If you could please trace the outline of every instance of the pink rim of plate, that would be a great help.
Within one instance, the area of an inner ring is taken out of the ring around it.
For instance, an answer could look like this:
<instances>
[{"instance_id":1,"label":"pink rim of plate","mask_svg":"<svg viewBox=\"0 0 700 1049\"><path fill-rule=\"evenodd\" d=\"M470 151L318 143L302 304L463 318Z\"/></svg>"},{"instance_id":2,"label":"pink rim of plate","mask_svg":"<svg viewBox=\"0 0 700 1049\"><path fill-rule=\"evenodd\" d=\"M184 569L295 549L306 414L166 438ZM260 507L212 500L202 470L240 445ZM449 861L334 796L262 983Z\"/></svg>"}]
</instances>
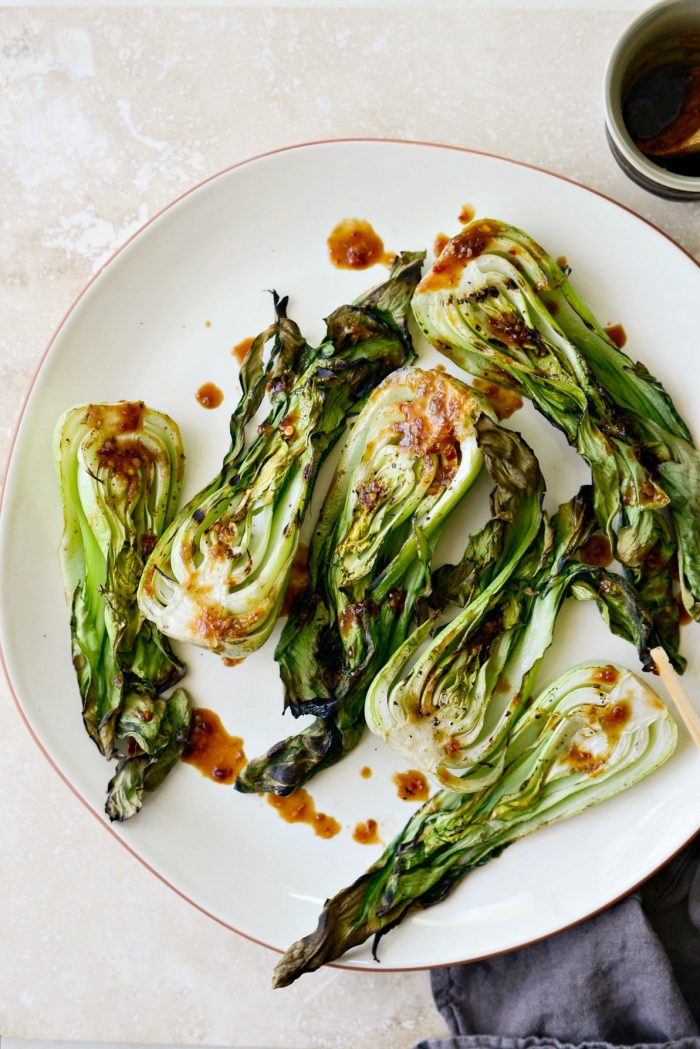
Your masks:
<instances>
[{"instance_id":1,"label":"pink rim of plate","mask_svg":"<svg viewBox=\"0 0 700 1049\"><path fill-rule=\"evenodd\" d=\"M485 157L539 172L561 180L604 199L649 226L670 242L700 268L700 262L665 232L632 209L603 193L575 180L536 165L483 151L452 145L404 139L349 137L317 140L280 147L254 155L220 170L183 192L158 211L122 244L96 272L78 294L55 329L41 357L26 393L14 429L0 493L0 514L2 510L7 479L19 430L30 395L47 356L68 318L93 284L109 265L147 228L175 205L208 183L240 167L271 156L305 148L335 144L358 143L377 143L426 147ZM281 949L246 934L210 912L171 883L121 838L84 797L58 766L39 739L29 721L11 681L0 638L0 661L16 708L34 742L57 774L84 806L112 836L123 847L152 874L182 899L212 920L250 941L280 954L284 953ZM513 948L489 952L478 957L431 966L390 967L328 963L332 967L352 972L384 972L421 971L428 968L441 968L451 965L479 961L531 945L575 926L600 913L634 891L650 878L695 838L695 833L661 864L625 892L576 920Z\"/></svg>"}]
</instances>

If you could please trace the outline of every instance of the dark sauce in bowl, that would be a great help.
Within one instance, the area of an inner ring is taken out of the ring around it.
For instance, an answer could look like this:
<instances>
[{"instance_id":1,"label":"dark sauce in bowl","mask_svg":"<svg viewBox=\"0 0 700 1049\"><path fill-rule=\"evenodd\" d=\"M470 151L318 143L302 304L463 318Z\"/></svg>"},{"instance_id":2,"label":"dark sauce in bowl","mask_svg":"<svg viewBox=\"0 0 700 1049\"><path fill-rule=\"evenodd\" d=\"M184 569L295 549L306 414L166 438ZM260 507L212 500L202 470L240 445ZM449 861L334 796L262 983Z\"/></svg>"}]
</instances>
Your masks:
<instances>
[{"instance_id":1,"label":"dark sauce in bowl","mask_svg":"<svg viewBox=\"0 0 700 1049\"><path fill-rule=\"evenodd\" d=\"M700 151L681 155L674 155L675 149L695 132L700 131L700 33L690 31L685 37L676 34L663 38L641 52L630 68L623 86L622 113L626 128L638 149L652 162L671 172L688 176L700 176Z\"/></svg>"}]
</instances>

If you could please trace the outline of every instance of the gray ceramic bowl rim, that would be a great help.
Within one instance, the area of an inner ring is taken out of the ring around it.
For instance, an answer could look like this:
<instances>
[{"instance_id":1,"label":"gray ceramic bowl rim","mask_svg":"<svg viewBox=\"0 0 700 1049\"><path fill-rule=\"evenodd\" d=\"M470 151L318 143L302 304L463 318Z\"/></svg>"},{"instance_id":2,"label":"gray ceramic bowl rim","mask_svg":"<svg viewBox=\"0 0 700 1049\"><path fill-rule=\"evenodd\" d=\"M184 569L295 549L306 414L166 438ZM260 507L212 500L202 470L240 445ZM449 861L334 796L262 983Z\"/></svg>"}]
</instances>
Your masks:
<instances>
[{"instance_id":1,"label":"gray ceramic bowl rim","mask_svg":"<svg viewBox=\"0 0 700 1049\"><path fill-rule=\"evenodd\" d=\"M687 0L663 0L647 9L631 22L618 40L609 57L605 70L603 96L606 127L610 137L618 151L631 167L644 176L647 181L675 191L679 196L684 193L697 195L700 189L700 178L667 171L645 157L635 145L624 124L621 114L621 107L614 107L611 89L612 81L624 53L636 36L662 13L677 6L687 6Z\"/></svg>"}]
</instances>

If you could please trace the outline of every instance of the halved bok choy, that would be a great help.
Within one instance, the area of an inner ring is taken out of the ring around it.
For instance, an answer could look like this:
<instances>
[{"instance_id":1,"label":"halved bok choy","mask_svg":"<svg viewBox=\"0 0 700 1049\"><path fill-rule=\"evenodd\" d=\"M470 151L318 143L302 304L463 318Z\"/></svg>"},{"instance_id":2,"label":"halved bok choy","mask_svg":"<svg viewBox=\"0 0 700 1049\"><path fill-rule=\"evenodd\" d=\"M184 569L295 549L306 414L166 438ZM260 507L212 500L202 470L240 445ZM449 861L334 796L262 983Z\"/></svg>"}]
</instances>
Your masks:
<instances>
[{"instance_id":1,"label":"halved bok choy","mask_svg":"<svg viewBox=\"0 0 700 1049\"><path fill-rule=\"evenodd\" d=\"M256 338L241 367L242 397L231 419L231 445L218 475L186 505L156 547L140 585L139 602L143 613L166 635L207 648L227 658L240 659L257 650L269 636L279 615L298 544L301 526L322 460L344 430L347 418L359 410L370 392L389 372L414 358L405 322L411 296L419 278L423 253L399 255L387 282L363 296L354 306L342 306L327 318L325 338L319 347L310 347L286 312L286 300L274 296L276 320ZM267 392L271 409L250 440L246 430ZM267 364L263 364L263 352L269 342L272 348Z\"/></svg>"},{"instance_id":2,"label":"halved bok choy","mask_svg":"<svg viewBox=\"0 0 700 1049\"><path fill-rule=\"evenodd\" d=\"M189 730L190 702L181 688L165 699L162 694L178 682L186 670L156 627L142 616L137 603L137 588L148 556L175 514L182 483L184 456L178 428L171 418L136 401L111 404L87 404L67 410L58 421L54 437L54 457L62 497L64 526L60 557L67 599L71 609L72 655L81 695L85 728L104 756L121 758L108 794L107 811L112 819L124 819L140 809L144 790L154 789L181 755Z\"/></svg>"},{"instance_id":3,"label":"halved bok choy","mask_svg":"<svg viewBox=\"0 0 700 1049\"><path fill-rule=\"evenodd\" d=\"M674 597L672 573L677 544L682 601L690 614L700 619L700 534L696 526L700 511L700 458L686 426L663 387L641 364L635 364L615 345L570 284L567 273L529 235L499 221L488 219L472 223L450 241L418 288L412 304L419 327L436 347L474 375L506 386L529 398L591 465L597 518L617 557L634 580L654 620L658 635L680 671L685 661L678 655L679 611ZM662 511L668 506L676 536Z\"/></svg>"},{"instance_id":4,"label":"halved bok choy","mask_svg":"<svg viewBox=\"0 0 700 1049\"><path fill-rule=\"evenodd\" d=\"M366 699L366 720L370 729L401 755L451 790L473 792L495 782L503 771L510 735L528 704L542 658L552 642L559 610L568 596L595 600L611 629L634 644L644 665L650 667L649 641L652 623L633 587L620 576L577 560L577 552L595 526L590 487L585 487L550 519L543 514L537 537L500 589L487 588L450 622L427 640L419 628L409 637L372 682ZM442 601L455 598L454 584L459 582L464 566L454 566L445 572L445 584L436 579L436 593Z\"/></svg>"},{"instance_id":5,"label":"halved bok choy","mask_svg":"<svg viewBox=\"0 0 700 1049\"><path fill-rule=\"evenodd\" d=\"M417 600L429 584L431 556L451 514L477 477L482 464L478 430L485 405L467 386L443 373L404 367L390 375L373 391L355 424L340 459L309 547L309 589L296 600L275 652L285 692L285 704L295 716L311 713L316 718L309 727L274 746L266 755L250 762L237 779L238 790L290 794L320 769L334 763L355 745L364 729L364 696L369 682L415 624Z\"/></svg>"},{"instance_id":6,"label":"halved bok choy","mask_svg":"<svg viewBox=\"0 0 700 1049\"><path fill-rule=\"evenodd\" d=\"M646 682L622 667L587 663L568 671L534 699L509 739L499 780L472 794L441 790L420 809L367 872L325 904L316 930L291 946L276 967L273 985L281 987L335 959L373 935L376 941L414 909L437 905L470 871L497 857L507 846L538 829L577 814L626 790L664 763L675 750L677 730L669 712ZM569 859L562 855L562 877Z\"/></svg>"}]
</instances>

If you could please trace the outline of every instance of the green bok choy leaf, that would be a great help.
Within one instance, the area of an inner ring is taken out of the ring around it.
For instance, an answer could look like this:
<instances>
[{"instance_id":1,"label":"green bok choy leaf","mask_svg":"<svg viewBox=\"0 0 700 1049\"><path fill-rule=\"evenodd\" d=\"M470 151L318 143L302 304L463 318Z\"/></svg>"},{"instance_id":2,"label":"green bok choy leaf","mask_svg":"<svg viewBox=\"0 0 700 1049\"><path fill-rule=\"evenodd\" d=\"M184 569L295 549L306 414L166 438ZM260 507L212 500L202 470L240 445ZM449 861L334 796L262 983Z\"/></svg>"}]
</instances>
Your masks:
<instances>
[{"instance_id":1,"label":"green bok choy leaf","mask_svg":"<svg viewBox=\"0 0 700 1049\"><path fill-rule=\"evenodd\" d=\"M634 580L654 620L657 633L679 671L685 662L678 654L678 609L673 595L672 565L677 541L683 603L691 615L700 618L700 534L696 526L700 511L700 458L687 429L660 383L617 348L573 289L565 272L527 234L490 218L471 224L450 242L417 289L412 306L420 328L437 348L475 375L520 391L557 427L588 462L593 475L596 515L618 558ZM675 540L664 513L668 506L675 528Z\"/></svg>"},{"instance_id":2,"label":"green bok choy leaf","mask_svg":"<svg viewBox=\"0 0 700 1049\"><path fill-rule=\"evenodd\" d=\"M185 668L153 624L144 619L137 605L137 587L149 554L175 514L182 482L184 459L179 431L172 419L136 401L111 404L89 404L70 409L59 419L54 436L54 455L63 506L64 528L60 554L67 599L71 608L72 654L83 705L83 720L88 733L106 758L121 754L118 778L126 759L136 764L143 774L135 777L123 804L108 793L107 812L114 819L124 819L139 809L144 789L154 789L181 755L189 727L190 705L186 693L178 688L168 699L161 696L183 676Z\"/></svg>"},{"instance_id":3,"label":"green bok choy leaf","mask_svg":"<svg viewBox=\"0 0 700 1049\"><path fill-rule=\"evenodd\" d=\"M310 713L317 717L311 726L249 763L237 779L238 790L290 794L321 768L333 763L354 747L364 729L364 696L369 682L414 625L416 602L430 580L430 558L451 513L473 483L482 465L477 422L484 408L480 400L462 383L441 372L406 368L392 373L373 391L356 422L341 456L315 530L309 551L309 587L293 607L275 652L285 691L285 704L295 716Z\"/></svg>"},{"instance_id":4,"label":"green bok choy leaf","mask_svg":"<svg viewBox=\"0 0 700 1049\"><path fill-rule=\"evenodd\" d=\"M391 747L453 791L473 792L495 782L502 773L510 734L528 703L540 664L551 643L558 614L567 595L595 600L612 629L634 643L647 666L652 661L647 648L652 625L634 589L618 576L575 560L575 554L595 526L590 488L585 487L550 520L544 514L538 535L501 589L473 602L456 620L426 644L418 630L373 681L366 698L366 717L369 727Z\"/></svg>"},{"instance_id":5,"label":"green bok choy leaf","mask_svg":"<svg viewBox=\"0 0 700 1049\"><path fill-rule=\"evenodd\" d=\"M398 255L388 281L361 298L355 306L342 306L327 318L325 339L318 348L307 345L296 324L286 316L286 301L275 297L276 321L255 340L241 367L242 398L231 420L231 446L218 475L184 508L155 548L139 588L139 602L143 613L166 635L206 647L225 657L239 659L258 649L270 635L279 614L299 540L301 524L322 460L344 430L347 417L357 412L372 389L391 371L414 358L405 322L410 299L419 278L423 253ZM271 409L252 440L246 439L246 429L267 391ZM269 341L273 347L267 364L263 366L263 351Z\"/></svg>"},{"instance_id":6,"label":"green bok choy leaf","mask_svg":"<svg viewBox=\"0 0 700 1049\"><path fill-rule=\"evenodd\" d=\"M468 872L496 857L510 844L544 826L575 815L622 792L663 764L676 748L676 725L649 685L622 667L589 663L568 671L532 701L509 739L499 780L474 793L441 791L426 803L363 876L326 903L315 931L292 945L275 968L274 986L286 986L303 974L335 959L370 936L378 937L399 923L412 909L429 907L441 901Z\"/></svg>"}]
</instances>

